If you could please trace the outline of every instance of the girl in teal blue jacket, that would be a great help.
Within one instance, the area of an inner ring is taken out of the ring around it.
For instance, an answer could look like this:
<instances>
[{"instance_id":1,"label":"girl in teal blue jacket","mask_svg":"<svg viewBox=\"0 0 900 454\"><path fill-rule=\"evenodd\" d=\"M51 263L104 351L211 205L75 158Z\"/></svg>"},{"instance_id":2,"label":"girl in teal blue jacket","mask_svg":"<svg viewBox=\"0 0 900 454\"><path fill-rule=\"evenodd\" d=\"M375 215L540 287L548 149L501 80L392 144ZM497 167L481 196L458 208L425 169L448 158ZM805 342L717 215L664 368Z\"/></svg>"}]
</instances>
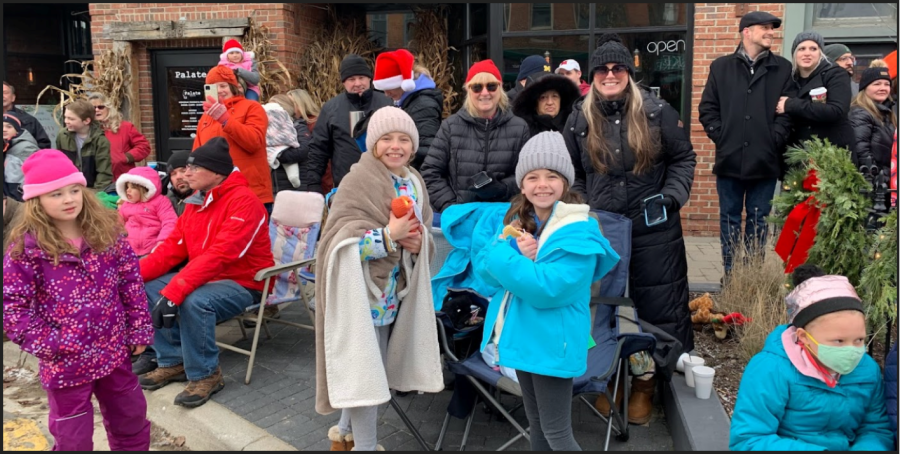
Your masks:
<instances>
[{"instance_id":1,"label":"girl in teal blue jacket","mask_svg":"<svg viewBox=\"0 0 900 454\"><path fill-rule=\"evenodd\" d=\"M795 270L793 277L795 288L785 299L791 324L777 327L769 336L762 351L753 357L744 371L731 424L730 451L877 451L894 450L894 440L884 403L882 378L879 366L865 351L866 329L863 306L849 281L844 276L826 276L818 267L803 265Z\"/></svg>"},{"instance_id":2,"label":"girl in teal blue jacket","mask_svg":"<svg viewBox=\"0 0 900 454\"><path fill-rule=\"evenodd\" d=\"M491 299L486 318L482 348L494 348L497 364L516 369L530 426L532 450L581 450L572 433L571 410L573 379L586 373L591 323L589 308L591 283L600 279L620 260L601 233L597 221L589 216L589 208L577 194L569 191L575 173L562 135L557 132L544 132L531 138L522 149L516 169L516 179L523 193L515 197L503 223L518 227L518 232L506 238L503 226L498 226L496 239L480 252L474 262L476 273L489 284L502 288Z\"/></svg>"}]
</instances>

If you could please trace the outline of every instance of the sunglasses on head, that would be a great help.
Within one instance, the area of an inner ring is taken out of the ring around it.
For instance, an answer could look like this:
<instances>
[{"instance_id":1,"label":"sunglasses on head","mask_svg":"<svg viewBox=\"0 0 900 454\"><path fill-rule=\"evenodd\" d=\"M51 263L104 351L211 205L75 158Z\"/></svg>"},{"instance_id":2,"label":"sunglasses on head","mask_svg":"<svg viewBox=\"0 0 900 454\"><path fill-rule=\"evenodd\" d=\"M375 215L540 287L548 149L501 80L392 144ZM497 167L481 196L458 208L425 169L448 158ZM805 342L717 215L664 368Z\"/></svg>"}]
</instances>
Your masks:
<instances>
[{"instance_id":1,"label":"sunglasses on head","mask_svg":"<svg viewBox=\"0 0 900 454\"><path fill-rule=\"evenodd\" d=\"M615 64L611 69L606 66L600 66L594 71L604 77L606 77L610 71L615 75L619 75L628 70L627 66L620 64Z\"/></svg>"},{"instance_id":2,"label":"sunglasses on head","mask_svg":"<svg viewBox=\"0 0 900 454\"><path fill-rule=\"evenodd\" d=\"M491 82L486 84L476 83L469 86L470 90L475 93L481 93L484 87L486 86L488 91L492 93L497 91L500 84L495 82Z\"/></svg>"}]
</instances>

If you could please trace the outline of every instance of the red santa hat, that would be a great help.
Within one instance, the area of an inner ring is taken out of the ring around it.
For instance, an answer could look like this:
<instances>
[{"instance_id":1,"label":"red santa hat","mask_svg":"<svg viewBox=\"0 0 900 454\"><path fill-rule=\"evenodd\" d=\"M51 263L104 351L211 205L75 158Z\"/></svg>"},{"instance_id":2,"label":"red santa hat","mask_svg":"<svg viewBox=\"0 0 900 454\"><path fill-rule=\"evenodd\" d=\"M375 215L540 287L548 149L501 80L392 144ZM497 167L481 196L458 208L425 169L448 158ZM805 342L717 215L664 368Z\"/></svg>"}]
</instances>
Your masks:
<instances>
[{"instance_id":1,"label":"red santa hat","mask_svg":"<svg viewBox=\"0 0 900 454\"><path fill-rule=\"evenodd\" d=\"M230 39L224 43L223 48L223 52L220 57L222 59L227 59L227 54L234 51L239 51L243 56L244 50L241 43L234 39Z\"/></svg>"},{"instance_id":2,"label":"red santa hat","mask_svg":"<svg viewBox=\"0 0 900 454\"><path fill-rule=\"evenodd\" d=\"M384 52L378 55L376 59L373 81L374 88L380 90L389 90L398 88L402 88L406 93L415 89L415 84L413 70L415 57L408 50L402 49L393 52Z\"/></svg>"}]
</instances>

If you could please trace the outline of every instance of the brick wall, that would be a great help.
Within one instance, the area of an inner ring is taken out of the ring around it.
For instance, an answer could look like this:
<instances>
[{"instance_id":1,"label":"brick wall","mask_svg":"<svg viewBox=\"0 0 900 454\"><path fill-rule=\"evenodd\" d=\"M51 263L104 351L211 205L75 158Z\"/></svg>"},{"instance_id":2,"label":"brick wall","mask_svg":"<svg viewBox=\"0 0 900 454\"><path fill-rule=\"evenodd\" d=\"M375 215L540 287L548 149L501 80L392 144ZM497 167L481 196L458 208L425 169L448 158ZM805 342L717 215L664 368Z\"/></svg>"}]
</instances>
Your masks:
<instances>
[{"instance_id":1,"label":"brick wall","mask_svg":"<svg viewBox=\"0 0 900 454\"><path fill-rule=\"evenodd\" d=\"M736 13L738 3L695 3L691 116L691 140L697 155L697 164L690 203L682 211L682 224L687 236L708 236L719 235L719 211L715 180L712 169L714 163L715 147L707 137L698 119L698 106L709 72L709 66L714 59L734 52L740 40L738 29L740 18ZM748 3L746 11L763 10L784 19L784 4L772 3ZM783 29L777 29L775 41L772 50L780 55L783 39Z\"/></svg>"},{"instance_id":2,"label":"brick wall","mask_svg":"<svg viewBox=\"0 0 900 454\"><path fill-rule=\"evenodd\" d=\"M113 22L194 20L252 18L255 22L268 28L275 55L290 71L294 80L300 69L297 65L299 54L314 38L313 31L325 18L326 12L316 5L304 4L270 3L249 4L213 3L196 4L188 3L90 3L89 7L91 18L91 29L94 55L98 55L112 48L114 43L104 34L104 27ZM132 42L132 59L138 63L138 89L135 112L140 112L140 131L149 139L153 151L149 160L156 159L156 140L154 132L154 112L149 49L222 48L222 38L191 39L140 41Z\"/></svg>"}]
</instances>

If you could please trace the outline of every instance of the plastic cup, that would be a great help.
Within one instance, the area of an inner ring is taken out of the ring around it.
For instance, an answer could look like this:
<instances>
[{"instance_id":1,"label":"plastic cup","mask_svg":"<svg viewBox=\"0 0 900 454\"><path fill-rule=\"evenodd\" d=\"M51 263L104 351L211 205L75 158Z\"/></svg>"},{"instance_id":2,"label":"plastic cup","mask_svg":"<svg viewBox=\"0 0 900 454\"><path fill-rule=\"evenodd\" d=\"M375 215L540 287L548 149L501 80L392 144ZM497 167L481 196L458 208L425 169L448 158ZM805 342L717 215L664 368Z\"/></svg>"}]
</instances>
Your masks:
<instances>
[{"instance_id":1,"label":"plastic cup","mask_svg":"<svg viewBox=\"0 0 900 454\"><path fill-rule=\"evenodd\" d=\"M715 369L705 366L694 366L691 371L693 376L696 397L700 399L709 399L711 395L713 382L715 373Z\"/></svg>"},{"instance_id":2,"label":"plastic cup","mask_svg":"<svg viewBox=\"0 0 900 454\"><path fill-rule=\"evenodd\" d=\"M691 387L695 387L692 371L691 373L692 368L705 365L705 360L698 356L691 356L683 361L684 365L684 369L685 379L687 386Z\"/></svg>"},{"instance_id":3,"label":"plastic cup","mask_svg":"<svg viewBox=\"0 0 900 454\"><path fill-rule=\"evenodd\" d=\"M684 373L684 360L690 357L688 356L691 356L687 353L682 353L678 359L676 365L676 371L683 373Z\"/></svg>"}]
</instances>

